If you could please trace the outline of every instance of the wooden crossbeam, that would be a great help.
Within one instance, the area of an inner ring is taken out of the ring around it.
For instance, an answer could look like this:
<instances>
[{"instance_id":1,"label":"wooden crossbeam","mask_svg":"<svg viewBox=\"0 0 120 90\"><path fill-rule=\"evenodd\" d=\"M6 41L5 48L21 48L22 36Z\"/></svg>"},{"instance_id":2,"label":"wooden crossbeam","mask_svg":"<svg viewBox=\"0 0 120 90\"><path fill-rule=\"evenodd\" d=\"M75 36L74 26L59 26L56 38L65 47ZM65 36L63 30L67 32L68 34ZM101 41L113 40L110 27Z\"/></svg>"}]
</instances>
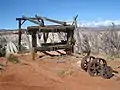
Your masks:
<instances>
[{"instance_id":1,"label":"wooden crossbeam","mask_svg":"<svg viewBox=\"0 0 120 90\"><path fill-rule=\"evenodd\" d=\"M42 46L47 46L58 45L62 45L67 44L67 40L66 42L62 42L54 43L41 43Z\"/></svg>"},{"instance_id":2,"label":"wooden crossbeam","mask_svg":"<svg viewBox=\"0 0 120 90\"><path fill-rule=\"evenodd\" d=\"M72 46L70 45L65 44L67 45L59 45L49 46L45 47L47 46L38 47L34 48L38 51L55 51L56 50L69 48L71 49Z\"/></svg>"},{"instance_id":3,"label":"wooden crossbeam","mask_svg":"<svg viewBox=\"0 0 120 90\"><path fill-rule=\"evenodd\" d=\"M39 26L31 26L26 29L29 31L39 31L40 29L40 32L67 32L75 29L75 26L73 25L68 26L56 25L50 25L52 26L47 26L43 27Z\"/></svg>"}]
</instances>

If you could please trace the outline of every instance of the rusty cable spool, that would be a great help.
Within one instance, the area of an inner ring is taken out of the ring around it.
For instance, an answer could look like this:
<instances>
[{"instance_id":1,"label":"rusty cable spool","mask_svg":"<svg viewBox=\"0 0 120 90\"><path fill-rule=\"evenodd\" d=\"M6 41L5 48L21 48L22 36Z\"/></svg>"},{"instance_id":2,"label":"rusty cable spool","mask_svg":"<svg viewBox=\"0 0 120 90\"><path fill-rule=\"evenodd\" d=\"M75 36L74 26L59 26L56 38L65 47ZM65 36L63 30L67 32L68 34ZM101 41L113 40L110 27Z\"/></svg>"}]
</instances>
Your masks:
<instances>
[{"instance_id":1,"label":"rusty cable spool","mask_svg":"<svg viewBox=\"0 0 120 90\"><path fill-rule=\"evenodd\" d=\"M90 76L96 76L100 75L101 67L101 65L98 61L97 63L97 59L95 59L91 61L88 65L88 72Z\"/></svg>"},{"instance_id":2,"label":"rusty cable spool","mask_svg":"<svg viewBox=\"0 0 120 90\"><path fill-rule=\"evenodd\" d=\"M86 56L82 59L81 64L81 68L85 71L87 72L88 66L89 63L94 59L96 58L93 56Z\"/></svg>"},{"instance_id":3,"label":"rusty cable spool","mask_svg":"<svg viewBox=\"0 0 120 90\"><path fill-rule=\"evenodd\" d=\"M109 66L106 66L102 67L102 68L100 72L100 76L101 76L106 79L110 79L113 75L114 76L112 68Z\"/></svg>"}]
</instances>

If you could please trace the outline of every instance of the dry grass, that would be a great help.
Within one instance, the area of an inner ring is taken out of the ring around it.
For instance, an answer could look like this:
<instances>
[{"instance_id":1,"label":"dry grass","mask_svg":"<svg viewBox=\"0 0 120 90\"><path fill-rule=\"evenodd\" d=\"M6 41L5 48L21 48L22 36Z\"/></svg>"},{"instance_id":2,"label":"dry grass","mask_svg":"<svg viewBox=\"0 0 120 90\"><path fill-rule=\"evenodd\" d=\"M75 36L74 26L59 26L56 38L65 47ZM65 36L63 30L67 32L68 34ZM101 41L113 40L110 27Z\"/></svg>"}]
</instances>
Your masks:
<instances>
[{"instance_id":1,"label":"dry grass","mask_svg":"<svg viewBox=\"0 0 120 90\"><path fill-rule=\"evenodd\" d=\"M64 69L60 69L62 70L57 70L57 75L61 77L68 76L68 75L72 75L73 73L73 71L69 69L68 70Z\"/></svg>"},{"instance_id":2,"label":"dry grass","mask_svg":"<svg viewBox=\"0 0 120 90\"><path fill-rule=\"evenodd\" d=\"M12 62L13 63L19 63L20 62L17 56L16 56L12 54L11 54L7 56L8 61Z\"/></svg>"}]
</instances>

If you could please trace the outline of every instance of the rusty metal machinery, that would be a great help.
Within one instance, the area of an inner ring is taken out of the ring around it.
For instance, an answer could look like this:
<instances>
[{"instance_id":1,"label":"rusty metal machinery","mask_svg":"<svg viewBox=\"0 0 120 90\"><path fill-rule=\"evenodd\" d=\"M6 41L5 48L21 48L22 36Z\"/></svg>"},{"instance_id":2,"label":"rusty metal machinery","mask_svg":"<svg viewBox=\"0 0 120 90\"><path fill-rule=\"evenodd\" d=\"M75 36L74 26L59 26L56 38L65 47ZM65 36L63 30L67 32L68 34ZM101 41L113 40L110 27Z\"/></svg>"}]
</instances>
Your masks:
<instances>
[{"instance_id":1,"label":"rusty metal machinery","mask_svg":"<svg viewBox=\"0 0 120 90\"><path fill-rule=\"evenodd\" d=\"M100 63L101 66L107 66L107 63L105 59L101 58L96 58L96 60L99 64Z\"/></svg>"},{"instance_id":2,"label":"rusty metal machinery","mask_svg":"<svg viewBox=\"0 0 120 90\"><path fill-rule=\"evenodd\" d=\"M98 76L100 74L101 66L99 62L95 59L91 61L88 65L88 72L90 76Z\"/></svg>"},{"instance_id":3,"label":"rusty metal machinery","mask_svg":"<svg viewBox=\"0 0 120 90\"><path fill-rule=\"evenodd\" d=\"M112 68L109 66L105 66L101 68L100 75L101 76L104 78L109 79L113 76L114 76Z\"/></svg>"},{"instance_id":4,"label":"rusty metal machinery","mask_svg":"<svg viewBox=\"0 0 120 90\"><path fill-rule=\"evenodd\" d=\"M100 76L106 79L109 79L114 76L114 73L118 73L118 72L114 70L109 66L107 66L107 63L105 59L101 58L96 58L93 56L86 56L82 59L81 63L81 67L84 71L89 73L90 76Z\"/></svg>"},{"instance_id":5,"label":"rusty metal machinery","mask_svg":"<svg viewBox=\"0 0 120 90\"><path fill-rule=\"evenodd\" d=\"M81 68L85 71L87 72L88 67L88 63L92 61L92 60L96 58L93 56L85 56L82 60L81 64Z\"/></svg>"}]
</instances>

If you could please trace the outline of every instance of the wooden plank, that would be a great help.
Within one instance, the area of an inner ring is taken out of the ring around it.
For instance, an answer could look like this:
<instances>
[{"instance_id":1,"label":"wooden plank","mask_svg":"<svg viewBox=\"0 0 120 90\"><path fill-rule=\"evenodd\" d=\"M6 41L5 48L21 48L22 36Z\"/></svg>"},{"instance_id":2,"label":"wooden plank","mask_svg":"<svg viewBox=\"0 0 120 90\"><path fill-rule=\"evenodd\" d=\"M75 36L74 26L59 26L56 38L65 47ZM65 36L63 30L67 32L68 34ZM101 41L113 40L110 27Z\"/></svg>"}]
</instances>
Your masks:
<instances>
[{"instance_id":1,"label":"wooden plank","mask_svg":"<svg viewBox=\"0 0 120 90\"><path fill-rule=\"evenodd\" d=\"M68 44L65 42L60 42L56 43L41 43L42 46L46 46L55 45L59 45Z\"/></svg>"},{"instance_id":2,"label":"wooden plank","mask_svg":"<svg viewBox=\"0 0 120 90\"><path fill-rule=\"evenodd\" d=\"M41 25L41 23L33 19L23 16L21 17L24 18L29 21L39 25Z\"/></svg>"},{"instance_id":3,"label":"wooden plank","mask_svg":"<svg viewBox=\"0 0 120 90\"><path fill-rule=\"evenodd\" d=\"M39 31L40 29L40 32L66 32L71 31L75 29L74 25L67 26L57 25L50 25L52 26L47 26L43 27L39 26L33 26L27 27L27 29L29 32L32 31Z\"/></svg>"},{"instance_id":4,"label":"wooden plank","mask_svg":"<svg viewBox=\"0 0 120 90\"><path fill-rule=\"evenodd\" d=\"M58 50L56 51L62 55L66 55L66 52L63 50Z\"/></svg>"},{"instance_id":5,"label":"wooden plank","mask_svg":"<svg viewBox=\"0 0 120 90\"><path fill-rule=\"evenodd\" d=\"M40 18L47 21L59 24L66 25L66 22L56 20L44 17L38 16L36 15L37 18Z\"/></svg>"},{"instance_id":6,"label":"wooden plank","mask_svg":"<svg viewBox=\"0 0 120 90\"><path fill-rule=\"evenodd\" d=\"M61 54L55 51L44 51L46 52L42 52L45 54L51 56L60 56Z\"/></svg>"},{"instance_id":7,"label":"wooden plank","mask_svg":"<svg viewBox=\"0 0 120 90\"><path fill-rule=\"evenodd\" d=\"M34 48L38 51L53 51L61 49L71 48L71 45L55 45L53 46L49 46L45 47L47 46L38 47Z\"/></svg>"},{"instance_id":8,"label":"wooden plank","mask_svg":"<svg viewBox=\"0 0 120 90\"><path fill-rule=\"evenodd\" d=\"M22 20L28 20L25 18L16 18L16 20L19 20L17 21ZM38 19L42 19L40 18L34 18L30 17L29 19L37 20Z\"/></svg>"},{"instance_id":9,"label":"wooden plank","mask_svg":"<svg viewBox=\"0 0 120 90\"><path fill-rule=\"evenodd\" d=\"M66 22L56 20L44 17L41 17L36 15L36 17L31 17L27 18L21 17L23 18L16 18L16 20L26 20L30 19L35 20L44 20L55 23L59 24L66 25Z\"/></svg>"}]
</instances>

